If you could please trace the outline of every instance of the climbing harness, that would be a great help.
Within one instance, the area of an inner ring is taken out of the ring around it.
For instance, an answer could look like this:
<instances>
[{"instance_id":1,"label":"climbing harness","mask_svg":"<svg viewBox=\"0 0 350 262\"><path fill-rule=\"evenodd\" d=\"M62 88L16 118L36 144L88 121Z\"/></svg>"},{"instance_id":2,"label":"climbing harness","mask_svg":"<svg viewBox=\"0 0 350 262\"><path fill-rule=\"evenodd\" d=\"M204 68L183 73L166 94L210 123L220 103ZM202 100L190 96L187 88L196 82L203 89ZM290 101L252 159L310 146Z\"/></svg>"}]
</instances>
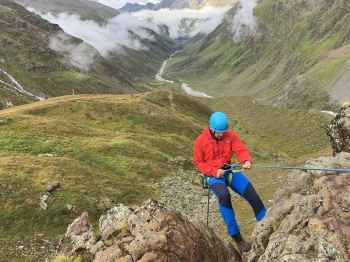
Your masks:
<instances>
[{"instance_id":1,"label":"climbing harness","mask_svg":"<svg viewBox=\"0 0 350 262\"><path fill-rule=\"evenodd\" d=\"M307 171L324 171L333 172L346 173L350 173L350 169L325 168L312 168L302 167L280 166L264 166L252 165L251 168L255 168L276 169L289 169ZM201 177L201 181L203 189L208 189L207 213L206 222L207 227L209 224L209 210L210 190L209 183L210 177L208 176L200 175ZM230 185L232 181L232 177L234 173L241 172L243 168L241 165L237 165L235 164L229 165L225 164L225 165L222 169L226 171L230 170L230 173L228 179L227 185Z\"/></svg>"},{"instance_id":2,"label":"climbing harness","mask_svg":"<svg viewBox=\"0 0 350 262\"><path fill-rule=\"evenodd\" d=\"M207 228L209 224L209 207L210 195L210 191L209 182L210 178L209 176L201 175L201 181L203 189L208 189L207 209L206 224ZM241 169L239 170L235 169L235 167L228 165L224 164L227 166L224 166L223 170L228 171L226 170L230 170L230 175L229 173L227 185L230 185L232 181L232 177L234 174L242 171ZM224 179L223 176L222 179Z\"/></svg>"}]
</instances>

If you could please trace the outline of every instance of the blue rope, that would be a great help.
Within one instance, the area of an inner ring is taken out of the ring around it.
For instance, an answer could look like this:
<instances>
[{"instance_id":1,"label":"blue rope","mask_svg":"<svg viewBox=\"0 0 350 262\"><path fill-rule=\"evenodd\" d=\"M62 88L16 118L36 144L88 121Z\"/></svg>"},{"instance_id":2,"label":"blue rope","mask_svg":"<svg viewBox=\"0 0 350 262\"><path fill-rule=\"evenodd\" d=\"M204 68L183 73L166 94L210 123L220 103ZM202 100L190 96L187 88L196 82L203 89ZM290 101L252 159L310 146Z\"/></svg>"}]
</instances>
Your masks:
<instances>
[{"instance_id":1,"label":"blue rope","mask_svg":"<svg viewBox=\"0 0 350 262\"><path fill-rule=\"evenodd\" d=\"M301 170L306 171L310 170L315 171L324 171L335 172L346 173L350 173L350 169L345 169L327 168L313 168L299 167L281 166L258 166L252 165L252 168L270 168L289 169ZM235 170L238 166L238 168L242 168L242 166L237 165L233 165L231 170Z\"/></svg>"}]
</instances>

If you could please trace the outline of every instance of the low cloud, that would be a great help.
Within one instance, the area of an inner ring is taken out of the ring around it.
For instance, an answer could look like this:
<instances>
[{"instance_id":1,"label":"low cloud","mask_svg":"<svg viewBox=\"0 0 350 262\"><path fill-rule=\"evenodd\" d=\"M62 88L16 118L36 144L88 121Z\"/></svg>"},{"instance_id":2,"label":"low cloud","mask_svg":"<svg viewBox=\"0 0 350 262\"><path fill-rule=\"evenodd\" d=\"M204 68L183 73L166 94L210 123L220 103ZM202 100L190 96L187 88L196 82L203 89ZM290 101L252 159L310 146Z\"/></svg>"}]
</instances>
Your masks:
<instances>
[{"instance_id":1,"label":"low cloud","mask_svg":"<svg viewBox=\"0 0 350 262\"><path fill-rule=\"evenodd\" d=\"M65 54L67 59L73 64L83 70L88 70L89 66L93 61L95 54L92 50L91 46L95 48L102 56L107 57L112 52L123 52L123 47L130 48L136 50L147 50L147 46L144 46L139 39L146 39L150 41L154 41L154 37L148 32L147 28L159 33L164 33L164 27L166 27L170 38L175 39L182 36L193 36L198 33L209 34L222 22L226 12L232 7L227 5L226 7L218 8L207 7L200 10L185 9L177 10L162 9L157 11L145 10L139 12L125 13L119 15L107 21L106 25L102 25L90 20L81 20L80 16L63 13L56 15L49 13L44 14L32 8L28 8L29 11L36 13L52 23L57 24L69 35L82 39L85 43L75 46L64 40L62 35L53 38L50 45L51 48ZM102 1L97 2L102 3Z\"/></svg>"},{"instance_id":2,"label":"low cloud","mask_svg":"<svg viewBox=\"0 0 350 262\"><path fill-rule=\"evenodd\" d=\"M85 72L89 71L90 65L94 62L94 58L97 54L96 49L94 49L89 45L85 42L81 42L79 45L73 44L73 38L62 31L55 36L50 39L49 47L54 50L64 55L64 58L60 61L64 64L69 64L74 66Z\"/></svg>"},{"instance_id":3,"label":"low cloud","mask_svg":"<svg viewBox=\"0 0 350 262\"><path fill-rule=\"evenodd\" d=\"M133 12L132 16L136 17L139 21L143 21L144 25L148 27L158 33L160 33L159 25L165 25L168 29L169 37L175 39L181 36L187 35L191 37L198 33L209 34L221 23L226 11L228 11L232 6L226 6L221 8L217 8L207 7L200 10L186 9L176 10L162 9L157 11L149 10L144 10L137 12Z\"/></svg>"},{"instance_id":4,"label":"low cloud","mask_svg":"<svg viewBox=\"0 0 350 262\"><path fill-rule=\"evenodd\" d=\"M141 26L142 23L129 14L122 14L117 16L110 20L107 24L102 26L95 22L90 20L82 21L78 15L70 15L66 13L61 13L55 16L50 13L44 14L38 13L41 17L51 22L59 25L66 33L83 40L87 43L96 48L102 56L108 56L108 52L115 52L122 51L123 46L136 50L147 50L147 47L143 46L139 39L134 34L138 35L141 38L150 40L154 40L152 36L145 30Z\"/></svg>"},{"instance_id":5,"label":"low cloud","mask_svg":"<svg viewBox=\"0 0 350 262\"><path fill-rule=\"evenodd\" d=\"M241 7L234 16L232 21L231 22L231 30L233 33L233 42L238 42L243 38L251 34L255 27L257 22L255 17L254 14L254 7L257 5L256 0L238 0Z\"/></svg>"},{"instance_id":6,"label":"low cloud","mask_svg":"<svg viewBox=\"0 0 350 262\"><path fill-rule=\"evenodd\" d=\"M43 14L32 8L27 9L38 14L43 18L51 22L59 25L66 33L81 39L97 49L102 56L108 56L109 52L115 52L122 51L123 46L136 50L147 50L147 47L143 46L139 39L135 37L135 33L141 39L155 40L153 38L145 28L148 28L158 33L161 33L160 26L167 26L169 37L175 39L181 36L193 36L198 33L202 33L207 34L211 32L222 22L225 12L229 10L230 6L219 8L213 8L209 7L199 10L186 9L178 10L161 9L157 11L145 10L138 12L121 14L109 20L107 24L102 26L94 21L88 20L82 21L78 15L70 15L66 13L61 13L56 16L49 13ZM191 26L187 25L192 22Z\"/></svg>"}]
</instances>

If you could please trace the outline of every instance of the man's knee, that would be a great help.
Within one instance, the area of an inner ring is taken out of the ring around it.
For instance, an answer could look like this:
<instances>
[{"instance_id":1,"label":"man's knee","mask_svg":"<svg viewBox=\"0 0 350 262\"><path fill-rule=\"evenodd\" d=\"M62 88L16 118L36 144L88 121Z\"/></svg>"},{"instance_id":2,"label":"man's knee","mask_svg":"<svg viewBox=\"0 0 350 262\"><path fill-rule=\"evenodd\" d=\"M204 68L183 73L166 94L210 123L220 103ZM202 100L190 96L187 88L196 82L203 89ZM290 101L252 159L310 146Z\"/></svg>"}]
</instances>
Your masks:
<instances>
[{"instance_id":1,"label":"man's knee","mask_svg":"<svg viewBox=\"0 0 350 262\"><path fill-rule=\"evenodd\" d=\"M225 184L217 183L211 186L212 189L215 193L219 200L220 205L227 208L232 208L231 200L231 196L226 185Z\"/></svg>"}]
</instances>

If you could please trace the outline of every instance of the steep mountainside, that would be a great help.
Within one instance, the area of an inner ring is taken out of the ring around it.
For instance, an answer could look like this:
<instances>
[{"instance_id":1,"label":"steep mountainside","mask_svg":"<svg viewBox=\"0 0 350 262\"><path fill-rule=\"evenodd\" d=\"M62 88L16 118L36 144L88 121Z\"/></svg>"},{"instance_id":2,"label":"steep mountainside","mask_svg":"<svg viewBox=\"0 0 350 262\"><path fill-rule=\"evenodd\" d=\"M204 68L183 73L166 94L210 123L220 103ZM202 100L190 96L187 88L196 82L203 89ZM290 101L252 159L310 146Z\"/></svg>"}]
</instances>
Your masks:
<instances>
[{"instance_id":1,"label":"steep mountainside","mask_svg":"<svg viewBox=\"0 0 350 262\"><path fill-rule=\"evenodd\" d=\"M116 10L108 7L102 4L88 0L78 0L80 1L72 0L59 0L61 1L43 0L39 1L33 0L16 0L14 1L26 7L34 8L43 12L50 12L56 15L60 13L65 12L69 14L75 14L80 16L84 20L92 20L103 24L106 20L115 17L120 13Z\"/></svg>"},{"instance_id":2,"label":"steep mountainside","mask_svg":"<svg viewBox=\"0 0 350 262\"><path fill-rule=\"evenodd\" d=\"M254 14L257 20L254 29L249 36L237 41L237 34L232 33L233 21L238 7L232 8L226 19L217 29L207 36L195 36L182 51L177 53L177 57L167 69L166 73L176 81L180 80L189 84L192 88L206 92L213 96L221 96L237 94L246 94L263 102L276 105L286 105L290 107L305 108L330 109L336 103L340 104L345 101L350 99L350 92L348 92L350 47L350 5L345 1L340 0L294 1L281 1L263 0L254 9ZM247 26L243 27L243 33Z\"/></svg>"},{"instance_id":3,"label":"steep mountainside","mask_svg":"<svg viewBox=\"0 0 350 262\"><path fill-rule=\"evenodd\" d=\"M156 82L155 77L162 63L173 51L178 46L171 39L161 36L150 30L148 32L153 41L142 39L138 35L130 33L135 40L139 40L141 44L148 48L139 51L124 47L122 52L110 52L108 56L103 57L95 48L81 40L68 35L56 24L51 24L37 15L28 11L23 7L10 0L0 0L0 68L15 79L25 90L33 94L43 96L47 98L64 95L75 93L108 93L112 94L125 93L130 94L149 90L151 81ZM21 104L33 101L32 97L17 92L4 85L0 85L0 94L2 98L10 98L15 105ZM0 79L4 82L9 82L8 78L1 70ZM48 46L54 47L55 51Z\"/></svg>"}]
</instances>

